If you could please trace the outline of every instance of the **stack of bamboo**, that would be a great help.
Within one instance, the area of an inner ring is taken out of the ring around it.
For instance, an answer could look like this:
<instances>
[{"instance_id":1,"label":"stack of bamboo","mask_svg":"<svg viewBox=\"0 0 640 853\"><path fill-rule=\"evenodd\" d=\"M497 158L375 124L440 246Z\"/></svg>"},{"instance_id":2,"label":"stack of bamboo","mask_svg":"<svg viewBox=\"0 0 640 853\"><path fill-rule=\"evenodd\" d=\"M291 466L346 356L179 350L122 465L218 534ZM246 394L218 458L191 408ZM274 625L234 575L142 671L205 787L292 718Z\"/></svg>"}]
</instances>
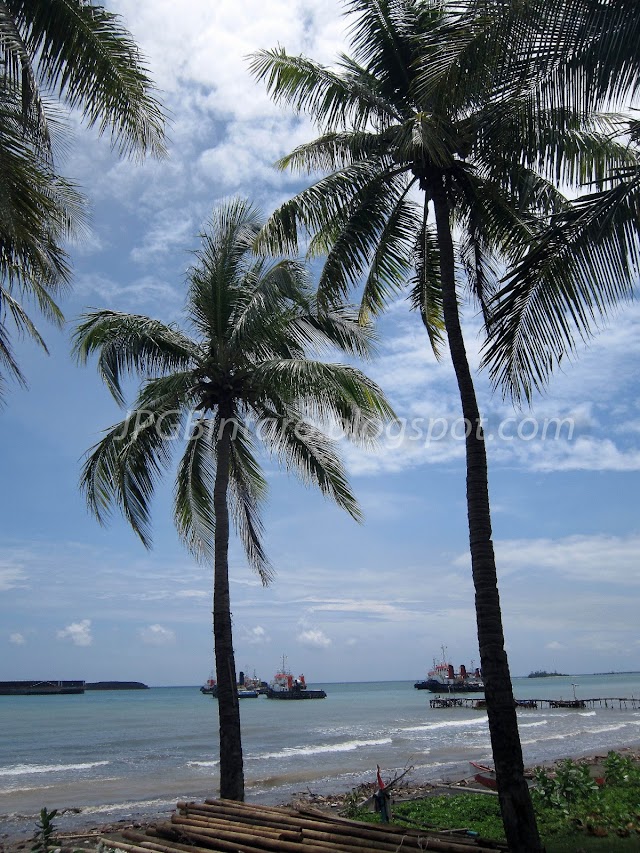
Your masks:
<instances>
[{"instance_id":1,"label":"stack of bamboo","mask_svg":"<svg viewBox=\"0 0 640 853\"><path fill-rule=\"evenodd\" d=\"M505 851L507 846L490 841L428 830L408 829L393 825L371 824L349 820L315 810L252 805L226 800L207 800L203 803L178 803L178 809L169 822L159 824L147 830L145 834L131 830L124 831L121 838L107 837L101 839L106 846L130 853L208 853L215 850L224 853L267 853L277 851L288 853L394 853L398 851L439 851L443 853L493 853L497 850Z\"/></svg>"}]
</instances>

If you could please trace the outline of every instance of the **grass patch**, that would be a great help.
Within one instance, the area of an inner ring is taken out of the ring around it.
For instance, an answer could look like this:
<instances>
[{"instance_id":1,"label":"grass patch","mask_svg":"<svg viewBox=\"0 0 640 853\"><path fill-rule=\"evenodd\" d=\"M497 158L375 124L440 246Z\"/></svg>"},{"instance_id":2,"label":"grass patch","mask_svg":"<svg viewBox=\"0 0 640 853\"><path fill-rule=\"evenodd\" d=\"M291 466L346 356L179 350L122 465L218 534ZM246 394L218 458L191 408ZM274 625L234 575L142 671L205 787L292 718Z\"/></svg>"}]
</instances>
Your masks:
<instances>
[{"instance_id":1,"label":"grass patch","mask_svg":"<svg viewBox=\"0 0 640 853\"><path fill-rule=\"evenodd\" d=\"M596 781L589 766L569 760L559 762L551 772L539 768L536 772L537 787L531 793L540 833L548 853L575 853L578 849L590 853L614 853L640 850L640 765L629 758L610 752L600 772L604 775ZM486 839L505 840L497 797L467 793L453 795L432 796L416 801L395 804L393 808L394 822L400 825L415 826L434 829L469 829ZM354 801L348 815L363 820L378 821L380 816L356 809Z\"/></svg>"}]
</instances>

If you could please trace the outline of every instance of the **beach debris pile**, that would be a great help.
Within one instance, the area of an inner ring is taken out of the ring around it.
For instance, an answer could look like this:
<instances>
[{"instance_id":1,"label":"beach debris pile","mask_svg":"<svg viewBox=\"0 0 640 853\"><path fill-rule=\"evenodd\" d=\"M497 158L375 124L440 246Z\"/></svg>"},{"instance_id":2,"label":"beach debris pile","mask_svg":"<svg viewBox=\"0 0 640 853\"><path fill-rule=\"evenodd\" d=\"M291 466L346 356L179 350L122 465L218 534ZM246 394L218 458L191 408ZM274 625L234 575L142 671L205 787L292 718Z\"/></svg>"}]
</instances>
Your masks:
<instances>
[{"instance_id":1,"label":"beach debris pile","mask_svg":"<svg viewBox=\"0 0 640 853\"><path fill-rule=\"evenodd\" d=\"M266 853L271 850L286 853L326 853L333 849L346 853L394 853L400 848L404 851L422 851L427 848L442 853L493 853L507 850L506 845L489 840L464 836L453 836L449 833L354 821L310 808L302 809L275 806L253 805L227 800L211 800L201 803L179 802L171 820L148 827L144 833L125 829L119 836L103 837L100 842L104 847L131 853L196 853L200 850L227 853L240 850L244 853Z\"/></svg>"}]
</instances>

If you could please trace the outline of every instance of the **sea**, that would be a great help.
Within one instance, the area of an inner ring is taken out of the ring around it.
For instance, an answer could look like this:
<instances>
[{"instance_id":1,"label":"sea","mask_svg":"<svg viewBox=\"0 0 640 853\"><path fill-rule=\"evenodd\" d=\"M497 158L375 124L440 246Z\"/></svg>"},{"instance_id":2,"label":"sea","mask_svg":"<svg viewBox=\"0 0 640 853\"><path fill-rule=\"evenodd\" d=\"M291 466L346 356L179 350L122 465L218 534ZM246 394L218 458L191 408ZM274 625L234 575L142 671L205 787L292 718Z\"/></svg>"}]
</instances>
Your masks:
<instances>
[{"instance_id":1,"label":"sea","mask_svg":"<svg viewBox=\"0 0 640 853\"><path fill-rule=\"evenodd\" d=\"M32 834L40 808L59 809L56 826L69 831L121 820L140 821L169 816L178 800L198 800L218 794L218 737L217 700L193 687L156 687L139 691L93 691L71 696L0 696L0 840ZM411 767L405 781L416 783L457 780L470 774L469 761L491 762L491 750L486 712L466 708L434 709L428 704L434 694L415 689L411 681L308 685L326 689L326 699L297 702L249 698L240 701L247 802L286 803L300 792L322 794L344 792L374 780L378 764L386 781ZM517 711L525 764L535 766L561 757L600 754L627 746L640 747L640 673L513 679L516 699L636 699L635 709L612 702L583 709L525 709Z\"/></svg>"}]
</instances>

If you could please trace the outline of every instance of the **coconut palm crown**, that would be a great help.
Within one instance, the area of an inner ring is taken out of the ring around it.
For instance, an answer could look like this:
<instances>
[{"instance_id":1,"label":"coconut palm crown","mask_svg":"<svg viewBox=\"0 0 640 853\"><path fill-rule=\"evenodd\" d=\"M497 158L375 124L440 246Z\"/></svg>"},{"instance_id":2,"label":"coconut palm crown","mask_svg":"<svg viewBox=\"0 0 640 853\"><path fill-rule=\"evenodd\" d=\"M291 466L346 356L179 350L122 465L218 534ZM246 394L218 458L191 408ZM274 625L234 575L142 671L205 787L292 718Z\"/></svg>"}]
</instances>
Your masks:
<instances>
[{"instance_id":1,"label":"coconut palm crown","mask_svg":"<svg viewBox=\"0 0 640 853\"><path fill-rule=\"evenodd\" d=\"M345 5L350 21L352 56L341 55L335 68L327 68L305 57L288 55L284 48L260 51L252 56L251 69L277 100L311 116L322 135L282 158L277 165L321 177L274 212L261 237L262 245L293 251L309 236L309 255L327 257L319 281L319 299L332 305L358 288L361 292L361 317L378 313L399 294L408 294L413 307L419 309L436 355L447 339L467 430L467 502L479 645L502 814L510 850L540 852L541 848L526 782L504 639L491 530L486 452L478 405L461 329L460 311L465 291L472 293L489 329L495 322L492 314L498 269L518 264L552 216L570 207L555 185L604 175L633 161L633 155L610 135L623 121L618 116L585 116L578 110L531 109L527 68L517 67L510 79L498 78L499 55L488 10L478 15L472 3L432 0L350 0Z\"/></svg>"},{"instance_id":2,"label":"coconut palm crown","mask_svg":"<svg viewBox=\"0 0 640 853\"><path fill-rule=\"evenodd\" d=\"M229 516L233 518L250 564L267 584L273 572L264 548L260 509L268 487L256 452L258 443L307 483L313 484L356 519L361 518L358 505L348 483L336 442L322 432L321 423L338 425L347 438L368 445L391 412L378 387L351 365L308 359L308 352L337 347L353 355L365 355L371 347L371 331L360 326L354 313L343 309L320 314L311 293L304 268L293 260L269 260L253 255L252 247L263 221L246 201L234 200L216 210L203 237L203 245L190 272L186 311L193 335L147 317L100 311L85 316L75 335L75 352L82 362L97 352L99 372L117 402L123 403L122 376L134 373L143 379L133 410L123 422L111 427L88 455L80 480L92 511L104 523L114 507L119 507L145 545L150 546L150 500L157 480L170 465L175 452L181 451L175 480L174 513L178 532L193 553L214 563L214 639L220 725L220 796L241 801L244 797L242 753L231 625L228 570Z\"/></svg>"}]
</instances>

